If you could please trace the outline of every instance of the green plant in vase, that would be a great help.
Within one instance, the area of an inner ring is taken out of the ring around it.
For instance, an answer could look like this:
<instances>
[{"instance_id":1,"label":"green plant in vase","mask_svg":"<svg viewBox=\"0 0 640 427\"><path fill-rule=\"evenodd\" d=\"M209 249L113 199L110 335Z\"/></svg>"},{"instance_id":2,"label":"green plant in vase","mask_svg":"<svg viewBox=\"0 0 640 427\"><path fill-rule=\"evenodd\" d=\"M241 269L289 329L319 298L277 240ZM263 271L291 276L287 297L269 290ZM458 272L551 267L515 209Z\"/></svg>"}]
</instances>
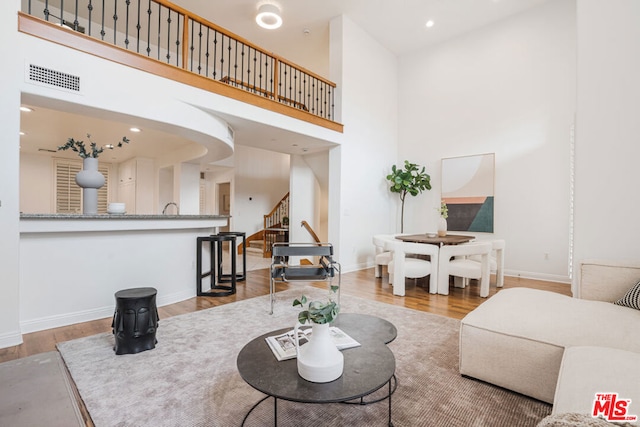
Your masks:
<instances>
[{"instance_id":1,"label":"green plant in vase","mask_svg":"<svg viewBox=\"0 0 640 427\"><path fill-rule=\"evenodd\" d=\"M339 306L337 302L332 299L324 302L320 301L313 301L309 302L306 296L302 295L300 299L295 299L293 302L293 306L299 306L303 307L308 303L307 309L300 312L298 316L298 320L300 324L305 324L309 322L317 324L322 324L331 323L337 316L339 312ZM331 292L334 293L338 290L338 286L331 285Z\"/></svg>"}]
</instances>

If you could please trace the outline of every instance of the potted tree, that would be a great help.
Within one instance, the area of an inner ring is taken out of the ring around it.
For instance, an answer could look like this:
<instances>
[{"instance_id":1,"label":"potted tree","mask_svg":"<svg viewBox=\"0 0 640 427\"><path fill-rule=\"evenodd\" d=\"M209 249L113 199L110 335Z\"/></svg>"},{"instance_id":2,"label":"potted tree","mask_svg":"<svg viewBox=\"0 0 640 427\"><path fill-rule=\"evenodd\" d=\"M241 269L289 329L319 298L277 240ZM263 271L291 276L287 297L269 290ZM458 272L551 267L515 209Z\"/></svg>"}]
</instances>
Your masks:
<instances>
[{"instance_id":1,"label":"potted tree","mask_svg":"<svg viewBox=\"0 0 640 427\"><path fill-rule=\"evenodd\" d=\"M398 168L394 164L392 167L392 173L385 177L391 183L390 192L399 193L401 202L401 233L404 232L404 206L406 195L409 194L416 196L424 191L432 189L430 182L430 175L426 173L425 167L420 168L418 165L405 160L404 165L404 169Z\"/></svg>"}]
</instances>

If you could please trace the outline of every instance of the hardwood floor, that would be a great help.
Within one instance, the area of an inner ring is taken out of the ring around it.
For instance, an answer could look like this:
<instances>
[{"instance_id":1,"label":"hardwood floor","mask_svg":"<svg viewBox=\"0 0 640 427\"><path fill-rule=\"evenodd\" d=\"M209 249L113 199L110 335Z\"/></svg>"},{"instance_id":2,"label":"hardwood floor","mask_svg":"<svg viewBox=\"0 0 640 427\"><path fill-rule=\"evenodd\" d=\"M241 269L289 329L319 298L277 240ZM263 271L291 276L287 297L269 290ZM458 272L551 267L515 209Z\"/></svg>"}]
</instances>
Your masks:
<instances>
[{"instance_id":1,"label":"hardwood floor","mask_svg":"<svg viewBox=\"0 0 640 427\"><path fill-rule=\"evenodd\" d=\"M460 319L487 299L479 298L477 283L462 289L451 287L449 296L428 294L428 279L406 280L406 297L394 296L387 278L374 278L374 268L342 274L342 293L381 302ZM56 343L104 332L111 332L111 318L97 320L23 335L24 342L20 345L0 350L0 362L7 361L56 349ZM207 297L195 297L184 301L159 308L160 322L169 317L268 294L269 290L269 273L267 268L247 272L247 282L239 282L236 295L215 298ZM518 287L526 287L551 291L571 296L570 286L566 284L510 277L505 277L505 288ZM495 286L491 286L490 297L497 292ZM283 290L287 285L279 285L277 290ZM292 287L304 285L299 282Z\"/></svg>"}]
</instances>

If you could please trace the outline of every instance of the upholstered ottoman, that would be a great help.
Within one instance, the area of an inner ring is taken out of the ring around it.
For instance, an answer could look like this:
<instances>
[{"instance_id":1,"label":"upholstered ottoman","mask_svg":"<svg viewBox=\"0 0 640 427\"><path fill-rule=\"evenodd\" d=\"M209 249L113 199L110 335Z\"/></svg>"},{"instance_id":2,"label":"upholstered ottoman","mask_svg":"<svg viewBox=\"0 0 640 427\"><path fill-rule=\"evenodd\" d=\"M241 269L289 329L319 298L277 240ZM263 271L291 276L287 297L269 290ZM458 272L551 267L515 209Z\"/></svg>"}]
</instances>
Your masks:
<instances>
[{"instance_id":1,"label":"upholstered ottoman","mask_svg":"<svg viewBox=\"0 0 640 427\"><path fill-rule=\"evenodd\" d=\"M549 403L553 403L557 380L565 347L574 346L601 346L629 350L640 354L640 341L637 336L640 323L640 311L618 306L608 302L583 300L551 292L524 288L503 289L471 312L461 321L460 340L460 373L524 394Z\"/></svg>"},{"instance_id":2,"label":"upholstered ottoman","mask_svg":"<svg viewBox=\"0 0 640 427\"><path fill-rule=\"evenodd\" d=\"M623 350L593 346L570 347L565 350L557 383L552 414L575 413L592 415L596 393L617 393L617 401L630 399L631 403L627 407L626 415L640 417L640 354ZM640 421L631 422L627 420L620 420L636 425L640 425Z\"/></svg>"}]
</instances>

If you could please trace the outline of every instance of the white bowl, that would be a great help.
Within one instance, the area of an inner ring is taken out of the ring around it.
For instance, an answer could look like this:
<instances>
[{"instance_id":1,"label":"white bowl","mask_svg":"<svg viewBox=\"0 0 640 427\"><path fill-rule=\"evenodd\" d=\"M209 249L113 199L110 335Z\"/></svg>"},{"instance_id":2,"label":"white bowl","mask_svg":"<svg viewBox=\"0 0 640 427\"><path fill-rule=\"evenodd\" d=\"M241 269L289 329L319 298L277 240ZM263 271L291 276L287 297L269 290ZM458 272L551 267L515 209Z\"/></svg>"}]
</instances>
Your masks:
<instances>
[{"instance_id":1,"label":"white bowl","mask_svg":"<svg viewBox=\"0 0 640 427\"><path fill-rule=\"evenodd\" d=\"M108 213L124 213L125 211L125 203L109 203L107 210Z\"/></svg>"}]
</instances>

